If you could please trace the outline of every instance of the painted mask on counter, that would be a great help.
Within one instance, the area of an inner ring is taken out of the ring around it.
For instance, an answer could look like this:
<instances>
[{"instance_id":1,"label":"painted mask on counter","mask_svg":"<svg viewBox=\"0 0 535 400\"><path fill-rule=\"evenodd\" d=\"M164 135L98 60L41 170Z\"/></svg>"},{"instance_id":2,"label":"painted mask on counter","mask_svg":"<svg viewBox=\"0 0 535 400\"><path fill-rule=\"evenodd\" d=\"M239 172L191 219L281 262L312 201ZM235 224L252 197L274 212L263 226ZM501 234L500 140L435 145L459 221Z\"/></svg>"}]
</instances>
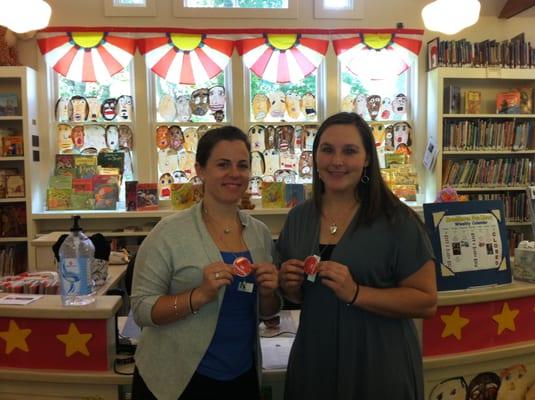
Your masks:
<instances>
[{"instance_id":1,"label":"painted mask on counter","mask_svg":"<svg viewBox=\"0 0 535 400\"><path fill-rule=\"evenodd\" d=\"M132 97L128 95L122 95L117 98L117 113L119 121L130 121L132 116L133 104Z\"/></svg>"},{"instance_id":2,"label":"painted mask on counter","mask_svg":"<svg viewBox=\"0 0 535 400\"><path fill-rule=\"evenodd\" d=\"M105 100L104 101L101 106L101 114L104 120L109 121L111 121L115 119L117 110L116 105L117 107L117 100L114 98L109 98Z\"/></svg>"},{"instance_id":3,"label":"painted mask on counter","mask_svg":"<svg viewBox=\"0 0 535 400\"><path fill-rule=\"evenodd\" d=\"M428 400L466 400L467 390L467 385L463 377L457 377L449 379L443 381L434 387ZM469 398L471 400L473 399L470 396Z\"/></svg>"},{"instance_id":4,"label":"painted mask on counter","mask_svg":"<svg viewBox=\"0 0 535 400\"><path fill-rule=\"evenodd\" d=\"M72 96L70 101L71 105L72 114L71 121L76 122L82 122L86 120L88 115L89 110L87 100L82 96Z\"/></svg>"},{"instance_id":5,"label":"painted mask on counter","mask_svg":"<svg viewBox=\"0 0 535 400\"><path fill-rule=\"evenodd\" d=\"M474 400L496 400L497 393L500 386L500 379L498 375L492 372L485 372L479 374L473 378L468 386L468 394L467 399Z\"/></svg>"},{"instance_id":6,"label":"painted mask on counter","mask_svg":"<svg viewBox=\"0 0 535 400\"><path fill-rule=\"evenodd\" d=\"M212 111L222 111L225 107L226 100L225 89L223 86L215 86L209 89L209 109Z\"/></svg>"},{"instance_id":7,"label":"painted mask on counter","mask_svg":"<svg viewBox=\"0 0 535 400\"><path fill-rule=\"evenodd\" d=\"M191 114L198 116L203 116L207 114L208 110L208 102L209 92L207 88L202 88L196 90L192 92L190 102Z\"/></svg>"},{"instance_id":8,"label":"painted mask on counter","mask_svg":"<svg viewBox=\"0 0 535 400\"><path fill-rule=\"evenodd\" d=\"M165 173L160 176L158 183L160 196L161 197L166 198L170 197L171 193L171 185L173 182L174 184L172 175L169 173Z\"/></svg>"}]
</instances>

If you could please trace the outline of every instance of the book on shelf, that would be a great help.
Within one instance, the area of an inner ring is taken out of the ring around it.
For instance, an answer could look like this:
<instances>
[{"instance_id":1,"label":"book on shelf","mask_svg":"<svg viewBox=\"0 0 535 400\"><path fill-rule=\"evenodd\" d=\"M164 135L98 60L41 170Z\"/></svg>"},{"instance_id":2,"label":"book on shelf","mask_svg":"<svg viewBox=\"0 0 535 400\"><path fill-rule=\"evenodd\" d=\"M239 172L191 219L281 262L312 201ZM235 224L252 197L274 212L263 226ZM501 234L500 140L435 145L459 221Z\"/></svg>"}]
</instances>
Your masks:
<instances>
[{"instance_id":1,"label":"book on shelf","mask_svg":"<svg viewBox=\"0 0 535 400\"><path fill-rule=\"evenodd\" d=\"M496 112L499 114L520 114L520 92L517 90L510 90L512 91L502 92L498 93L496 97Z\"/></svg>"},{"instance_id":2,"label":"book on shelf","mask_svg":"<svg viewBox=\"0 0 535 400\"><path fill-rule=\"evenodd\" d=\"M74 178L73 180L72 178L72 188L74 193L85 192L93 192L93 179Z\"/></svg>"},{"instance_id":3,"label":"book on shelf","mask_svg":"<svg viewBox=\"0 0 535 400\"><path fill-rule=\"evenodd\" d=\"M90 179L94 176L98 174L97 159L96 155L76 155L74 159L75 169L75 176L78 178Z\"/></svg>"},{"instance_id":4,"label":"book on shelf","mask_svg":"<svg viewBox=\"0 0 535 400\"><path fill-rule=\"evenodd\" d=\"M459 86L451 85L446 85L444 88L444 112L448 114L456 114L460 113L461 109L460 105L461 101L460 88Z\"/></svg>"},{"instance_id":5,"label":"book on shelf","mask_svg":"<svg viewBox=\"0 0 535 400\"><path fill-rule=\"evenodd\" d=\"M157 183L137 183L137 210L145 211L150 210L158 210L159 208L158 187Z\"/></svg>"},{"instance_id":6,"label":"book on shelf","mask_svg":"<svg viewBox=\"0 0 535 400\"><path fill-rule=\"evenodd\" d=\"M95 197L93 191L73 191L71 195L71 203L72 209L79 210L91 210L95 208Z\"/></svg>"},{"instance_id":7,"label":"book on shelf","mask_svg":"<svg viewBox=\"0 0 535 400\"><path fill-rule=\"evenodd\" d=\"M520 102L519 107L521 115L522 114L529 114L533 113L533 88L529 87L524 87L519 89L520 97Z\"/></svg>"},{"instance_id":8,"label":"book on shelf","mask_svg":"<svg viewBox=\"0 0 535 400\"><path fill-rule=\"evenodd\" d=\"M94 208L100 210L115 210L119 195L119 176L115 175L96 175L92 177L94 198L95 200Z\"/></svg>"},{"instance_id":9,"label":"book on shelf","mask_svg":"<svg viewBox=\"0 0 535 400\"><path fill-rule=\"evenodd\" d=\"M5 182L6 190L6 198L20 198L25 197L25 183L23 175L10 175L6 177L6 184Z\"/></svg>"},{"instance_id":10,"label":"book on shelf","mask_svg":"<svg viewBox=\"0 0 535 400\"><path fill-rule=\"evenodd\" d=\"M193 189L194 184L190 183L172 183L171 186L171 201L172 209L177 210L187 209L188 208L195 204Z\"/></svg>"},{"instance_id":11,"label":"book on shelf","mask_svg":"<svg viewBox=\"0 0 535 400\"><path fill-rule=\"evenodd\" d=\"M3 156L24 156L23 139L22 135L10 135L2 137L2 152Z\"/></svg>"},{"instance_id":12,"label":"book on shelf","mask_svg":"<svg viewBox=\"0 0 535 400\"><path fill-rule=\"evenodd\" d=\"M465 94L465 114L481 114L481 92L473 90L467 90Z\"/></svg>"},{"instance_id":13,"label":"book on shelf","mask_svg":"<svg viewBox=\"0 0 535 400\"><path fill-rule=\"evenodd\" d=\"M0 93L0 116L20 116L21 114L19 105L18 96L16 93Z\"/></svg>"},{"instance_id":14,"label":"book on shelf","mask_svg":"<svg viewBox=\"0 0 535 400\"><path fill-rule=\"evenodd\" d=\"M49 183L48 188L53 189L67 189L71 190L73 185L73 178L70 176L66 175L62 175L58 176L54 175L49 178Z\"/></svg>"},{"instance_id":15,"label":"book on shelf","mask_svg":"<svg viewBox=\"0 0 535 400\"><path fill-rule=\"evenodd\" d=\"M133 211L137 210L137 181L126 181L125 184L126 209L128 211Z\"/></svg>"},{"instance_id":16,"label":"book on shelf","mask_svg":"<svg viewBox=\"0 0 535 400\"><path fill-rule=\"evenodd\" d=\"M71 201L72 189L66 189L49 188L47 191L47 210L67 210L71 209Z\"/></svg>"},{"instance_id":17,"label":"book on shelf","mask_svg":"<svg viewBox=\"0 0 535 400\"><path fill-rule=\"evenodd\" d=\"M284 192L284 182L263 182L262 185L262 200L261 200L263 208L284 208L286 204Z\"/></svg>"},{"instance_id":18,"label":"book on shelf","mask_svg":"<svg viewBox=\"0 0 535 400\"><path fill-rule=\"evenodd\" d=\"M21 204L10 206L0 207L0 236L5 237L25 237L27 232L26 227L26 210L25 205Z\"/></svg>"},{"instance_id":19,"label":"book on shelf","mask_svg":"<svg viewBox=\"0 0 535 400\"><path fill-rule=\"evenodd\" d=\"M16 168L3 168L1 169L0 170L0 198L5 198L6 196L6 178L9 176L15 175L19 175L19 170Z\"/></svg>"},{"instance_id":20,"label":"book on shelf","mask_svg":"<svg viewBox=\"0 0 535 400\"><path fill-rule=\"evenodd\" d=\"M54 175L62 175L75 176L75 171L74 154L55 154L55 170Z\"/></svg>"}]
</instances>

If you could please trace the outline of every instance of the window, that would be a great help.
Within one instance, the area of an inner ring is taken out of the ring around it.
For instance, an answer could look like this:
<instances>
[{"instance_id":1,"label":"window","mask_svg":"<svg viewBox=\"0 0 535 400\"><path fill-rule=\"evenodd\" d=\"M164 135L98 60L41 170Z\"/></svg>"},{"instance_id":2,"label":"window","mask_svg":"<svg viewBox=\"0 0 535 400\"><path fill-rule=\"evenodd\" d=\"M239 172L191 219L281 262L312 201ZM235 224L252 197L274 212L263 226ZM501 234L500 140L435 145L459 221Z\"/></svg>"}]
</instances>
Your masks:
<instances>
[{"instance_id":1,"label":"window","mask_svg":"<svg viewBox=\"0 0 535 400\"><path fill-rule=\"evenodd\" d=\"M314 17L317 19L364 19L364 0L314 0Z\"/></svg>"},{"instance_id":2,"label":"window","mask_svg":"<svg viewBox=\"0 0 535 400\"><path fill-rule=\"evenodd\" d=\"M273 18L296 19L298 16L298 0L173 0L174 17L213 18ZM310 0L300 0L304 2Z\"/></svg>"},{"instance_id":3,"label":"window","mask_svg":"<svg viewBox=\"0 0 535 400\"><path fill-rule=\"evenodd\" d=\"M118 16L122 17L135 16L156 16L156 0L104 0L104 15L108 17Z\"/></svg>"}]
</instances>

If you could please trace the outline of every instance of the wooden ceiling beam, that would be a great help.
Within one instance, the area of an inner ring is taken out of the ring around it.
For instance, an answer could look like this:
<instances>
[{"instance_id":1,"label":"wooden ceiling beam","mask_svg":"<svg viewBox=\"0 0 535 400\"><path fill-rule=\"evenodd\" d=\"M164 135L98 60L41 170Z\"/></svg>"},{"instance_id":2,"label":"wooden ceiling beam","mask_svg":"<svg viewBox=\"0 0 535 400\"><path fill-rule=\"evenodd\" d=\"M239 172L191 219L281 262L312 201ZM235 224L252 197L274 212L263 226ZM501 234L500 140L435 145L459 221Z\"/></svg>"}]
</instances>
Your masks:
<instances>
[{"instance_id":1,"label":"wooden ceiling beam","mask_svg":"<svg viewBox=\"0 0 535 400\"><path fill-rule=\"evenodd\" d=\"M507 0L498 17L501 18L507 19L512 17L534 6L535 6L535 0Z\"/></svg>"}]
</instances>

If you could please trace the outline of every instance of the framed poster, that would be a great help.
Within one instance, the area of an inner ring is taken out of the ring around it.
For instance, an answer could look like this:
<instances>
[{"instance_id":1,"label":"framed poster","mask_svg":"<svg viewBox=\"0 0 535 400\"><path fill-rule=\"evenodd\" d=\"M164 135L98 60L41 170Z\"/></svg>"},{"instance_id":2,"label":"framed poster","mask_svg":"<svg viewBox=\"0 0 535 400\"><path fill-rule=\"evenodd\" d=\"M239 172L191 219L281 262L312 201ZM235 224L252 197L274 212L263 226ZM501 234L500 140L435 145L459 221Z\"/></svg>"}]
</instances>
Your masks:
<instances>
[{"instance_id":1,"label":"framed poster","mask_svg":"<svg viewBox=\"0 0 535 400\"><path fill-rule=\"evenodd\" d=\"M427 71L429 71L433 69L438 67L439 45L439 38L437 37L427 42Z\"/></svg>"},{"instance_id":2,"label":"framed poster","mask_svg":"<svg viewBox=\"0 0 535 400\"><path fill-rule=\"evenodd\" d=\"M435 203L423 205L426 225L429 229L431 239L436 258L436 264L437 286L439 291L464 289L481 286L510 283L512 281L509 254L509 250L503 205L502 200L487 200L481 201Z\"/></svg>"}]
</instances>

